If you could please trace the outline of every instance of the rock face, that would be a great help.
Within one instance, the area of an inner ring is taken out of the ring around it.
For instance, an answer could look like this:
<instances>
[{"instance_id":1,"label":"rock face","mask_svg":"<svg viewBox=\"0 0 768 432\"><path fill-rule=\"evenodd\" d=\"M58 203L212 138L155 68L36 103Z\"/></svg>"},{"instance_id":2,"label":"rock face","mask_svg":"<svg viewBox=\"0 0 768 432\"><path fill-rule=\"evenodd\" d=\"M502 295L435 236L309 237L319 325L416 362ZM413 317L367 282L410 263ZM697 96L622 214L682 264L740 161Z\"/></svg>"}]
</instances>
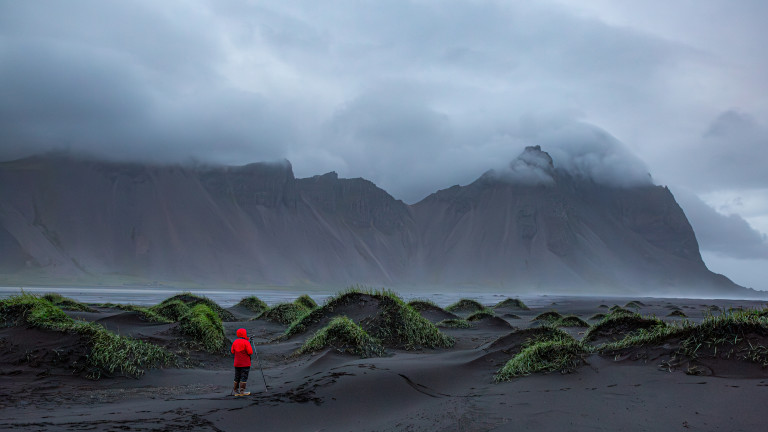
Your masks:
<instances>
[{"instance_id":1,"label":"rock face","mask_svg":"<svg viewBox=\"0 0 768 432\"><path fill-rule=\"evenodd\" d=\"M631 188L610 187L557 170L548 154L533 146L510 165L509 173L488 172L472 184L442 190L409 207L365 179L341 179L334 173L296 180L289 162L235 167L192 167L110 163L59 156L36 157L0 164L0 277L10 280L44 280L98 283L181 281L293 285L310 284L436 285L502 287L509 292L646 292L650 287L659 292L726 292L743 289L722 276L711 273L702 262L694 232L668 188L650 185Z\"/></svg>"}]
</instances>

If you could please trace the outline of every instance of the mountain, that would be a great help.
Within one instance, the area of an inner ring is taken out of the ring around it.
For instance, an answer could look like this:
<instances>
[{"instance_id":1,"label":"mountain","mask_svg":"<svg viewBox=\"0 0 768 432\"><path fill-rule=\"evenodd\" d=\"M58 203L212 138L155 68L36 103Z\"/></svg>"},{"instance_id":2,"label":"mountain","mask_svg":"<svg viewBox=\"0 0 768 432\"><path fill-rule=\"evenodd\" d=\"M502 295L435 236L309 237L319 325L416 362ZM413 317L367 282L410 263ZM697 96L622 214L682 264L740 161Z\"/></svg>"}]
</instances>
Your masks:
<instances>
[{"instance_id":1,"label":"mountain","mask_svg":"<svg viewBox=\"0 0 768 432\"><path fill-rule=\"evenodd\" d=\"M550 156L537 147L530 147L503 172L489 171L471 184L438 191L415 205L406 205L365 179L340 179L335 172L297 180L289 163L259 163L236 167L208 167L108 162L49 154L0 164L0 277L8 281L99 283L179 282L293 285L344 285L354 283L378 285L478 286L501 287L508 292L667 292L739 292L744 289L709 271L701 258L694 232L670 191L661 186L612 187L556 169Z\"/></svg>"}]
</instances>

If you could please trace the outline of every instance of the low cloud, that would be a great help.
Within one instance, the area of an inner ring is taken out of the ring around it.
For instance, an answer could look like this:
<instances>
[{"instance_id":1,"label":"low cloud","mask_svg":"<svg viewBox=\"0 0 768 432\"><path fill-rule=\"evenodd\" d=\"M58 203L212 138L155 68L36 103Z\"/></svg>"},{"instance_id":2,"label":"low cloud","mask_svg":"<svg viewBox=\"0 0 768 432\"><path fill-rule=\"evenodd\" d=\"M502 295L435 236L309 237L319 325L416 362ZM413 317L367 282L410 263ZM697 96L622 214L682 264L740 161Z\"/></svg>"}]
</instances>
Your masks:
<instances>
[{"instance_id":1,"label":"low cloud","mask_svg":"<svg viewBox=\"0 0 768 432\"><path fill-rule=\"evenodd\" d=\"M685 190L676 190L674 194L678 202L684 210L696 234L700 247L704 251L712 252L729 258L746 259L768 259L768 236L752 228L747 221L737 214L723 215L708 205L693 193Z\"/></svg>"}]
</instances>

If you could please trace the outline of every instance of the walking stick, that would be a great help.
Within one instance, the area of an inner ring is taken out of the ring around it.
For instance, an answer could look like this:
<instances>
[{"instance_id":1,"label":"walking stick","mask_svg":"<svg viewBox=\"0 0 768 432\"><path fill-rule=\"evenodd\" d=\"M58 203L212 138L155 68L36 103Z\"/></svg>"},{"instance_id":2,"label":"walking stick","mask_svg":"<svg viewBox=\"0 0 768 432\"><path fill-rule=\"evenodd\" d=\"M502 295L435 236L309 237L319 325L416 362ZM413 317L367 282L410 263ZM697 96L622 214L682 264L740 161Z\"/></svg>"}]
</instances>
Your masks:
<instances>
[{"instance_id":1,"label":"walking stick","mask_svg":"<svg viewBox=\"0 0 768 432\"><path fill-rule=\"evenodd\" d=\"M260 359L258 353L258 352L253 342L253 337L252 337L248 339L250 340L250 341L257 360L257 364L260 370L265 386L267 393L269 390L268 385L267 385L263 371L262 367L260 363Z\"/></svg>"}]
</instances>

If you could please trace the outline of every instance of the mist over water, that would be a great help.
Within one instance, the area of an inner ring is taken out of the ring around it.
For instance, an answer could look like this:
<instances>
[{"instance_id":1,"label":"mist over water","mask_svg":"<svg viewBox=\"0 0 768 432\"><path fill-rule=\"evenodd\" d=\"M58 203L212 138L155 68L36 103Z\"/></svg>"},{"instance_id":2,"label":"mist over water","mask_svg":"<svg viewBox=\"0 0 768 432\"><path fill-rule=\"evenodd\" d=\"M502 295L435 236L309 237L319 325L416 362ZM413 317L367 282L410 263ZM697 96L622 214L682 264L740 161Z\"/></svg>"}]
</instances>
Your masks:
<instances>
[{"instance_id":1,"label":"mist over water","mask_svg":"<svg viewBox=\"0 0 768 432\"><path fill-rule=\"evenodd\" d=\"M329 298L337 294L341 289L334 290L313 288L304 288L235 290L155 288L87 287L0 287L0 299L25 293L42 296L44 294L54 292L84 303L107 303L130 304L145 306L155 305L172 296L185 292L207 297L223 307L230 307L235 305L242 299L249 296L256 296L270 306L294 301L299 296L307 294L321 305ZM443 308L463 298L473 299L487 306L492 306L507 298L520 298L528 307L537 308L555 305L562 299L585 298L594 297L596 301L610 301L608 299L675 298L698 298L689 294L664 292L646 292L641 295L608 293L586 293L582 295L570 294L518 294L507 292L472 291L440 292L416 288L411 290L393 290L406 302L416 299L430 300ZM729 299L731 295L701 297Z\"/></svg>"}]
</instances>

